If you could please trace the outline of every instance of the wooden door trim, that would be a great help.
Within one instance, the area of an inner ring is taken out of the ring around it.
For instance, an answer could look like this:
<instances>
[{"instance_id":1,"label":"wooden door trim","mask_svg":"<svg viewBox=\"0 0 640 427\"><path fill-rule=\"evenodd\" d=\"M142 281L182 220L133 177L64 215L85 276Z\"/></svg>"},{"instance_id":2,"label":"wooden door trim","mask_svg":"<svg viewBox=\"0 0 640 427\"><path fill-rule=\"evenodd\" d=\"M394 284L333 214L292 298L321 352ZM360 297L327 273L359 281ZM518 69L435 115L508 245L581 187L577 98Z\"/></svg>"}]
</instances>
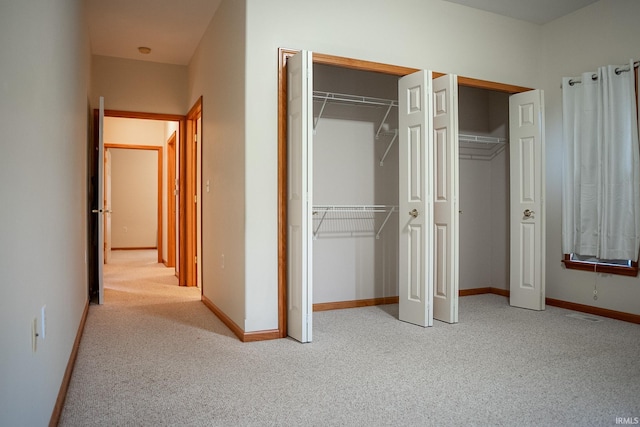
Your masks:
<instances>
[{"instance_id":1,"label":"wooden door trim","mask_svg":"<svg viewBox=\"0 0 640 427\"><path fill-rule=\"evenodd\" d=\"M163 174L163 146L132 145L113 143L105 143L104 148L105 152L109 149L124 149L157 151L157 222L157 228L156 232L157 236L157 262L162 264L163 240L163 235L162 231L163 227L163 211L162 207L163 203L162 178Z\"/></svg>"},{"instance_id":2,"label":"wooden door trim","mask_svg":"<svg viewBox=\"0 0 640 427\"><path fill-rule=\"evenodd\" d=\"M154 113L138 112L118 110L105 110L104 113L105 117L123 118L138 119L157 120L162 121L177 121L181 122L185 120L185 116L172 114Z\"/></svg>"},{"instance_id":3,"label":"wooden door trim","mask_svg":"<svg viewBox=\"0 0 640 427\"><path fill-rule=\"evenodd\" d=\"M296 54L299 50L279 48L278 53L278 177L278 300L278 328L281 338L287 337L287 182L287 77L286 62L288 58ZM313 64L322 64L364 71L373 71L398 76L403 76L418 71L418 69L318 53L313 52ZM458 85L504 92L512 94L533 90L530 88L466 77L458 76ZM433 79L446 73L433 72Z\"/></svg>"},{"instance_id":4,"label":"wooden door trim","mask_svg":"<svg viewBox=\"0 0 640 427\"><path fill-rule=\"evenodd\" d=\"M104 111L104 117L111 117L137 119L141 119L165 121L175 121L179 123L178 144L178 154L181 158L184 151L186 132L186 116L182 115L159 113L141 112L109 109ZM183 220L180 216L184 211L179 210L178 224L181 242L184 231L182 227ZM181 169L179 180L179 192L181 196L184 189L184 181ZM94 121L97 122L98 110L94 108ZM182 245L178 245L178 251L182 250ZM162 254L159 250L159 258L161 259ZM180 285L180 274L178 270L179 283ZM95 132L95 138L97 138L97 132ZM181 259L183 254L179 252ZM182 170L182 163L180 167Z\"/></svg>"},{"instance_id":5,"label":"wooden door trim","mask_svg":"<svg viewBox=\"0 0 640 427\"><path fill-rule=\"evenodd\" d=\"M202 146L195 141L194 136L196 129L196 122L198 118L202 118L202 96L194 104L185 117L186 125L186 134L184 151L181 150L180 161L181 189L180 187L181 232L184 228L184 233L180 239L181 253L185 255L180 257L179 282L181 286L197 286L197 274L195 258L197 253L197 214L196 209L201 209L202 204L200 199L194 204L197 188L197 149Z\"/></svg>"},{"instance_id":6,"label":"wooden door trim","mask_svg":"<svg viewBox=\"0 0 640 427\"><path fill-rule=\"evenodd\" d=\"M175 267L176 235L176 219L175 195L176 149L177 133L175 130L166 143L167 147L167 255L167 259L165 265L168 267Z\"/></svg>"}]
</instances>

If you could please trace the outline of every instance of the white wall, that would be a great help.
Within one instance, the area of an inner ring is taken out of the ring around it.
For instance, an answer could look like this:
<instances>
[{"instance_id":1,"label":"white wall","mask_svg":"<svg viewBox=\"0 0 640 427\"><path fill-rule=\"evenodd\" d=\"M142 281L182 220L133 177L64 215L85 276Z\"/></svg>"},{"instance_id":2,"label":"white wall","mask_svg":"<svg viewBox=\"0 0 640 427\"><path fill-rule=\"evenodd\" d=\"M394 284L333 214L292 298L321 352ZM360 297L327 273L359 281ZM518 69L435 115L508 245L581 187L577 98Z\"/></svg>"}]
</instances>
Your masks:
<instances>
[{"instance_id":1,"label":"white wall","mask_svg":"<svg viewBox=\"0 0 640 427\"><path fill-rule=\"evenodd\" d=\"M375 214L376 220L366 220L358 213L340 214L340 220L330 214L321 226L317 238L313 243L313 303L366 299L397 295L397 237L398 231L397 214L386 224L379 240L374 236L385 215ZM382 141L376 141L374 123L369 121L357 121L342 119L321 119L318 123L317 132L314 138L314 156L313 205L367 205L382 204L392 206L398 204L397 187L397 148L386 160L384 166L379 166L378 161L387 145ZM384 193L387 186L395 187L390 197ZM393 179L384 179L390 173ZM314 227L320 223L314 220Z\"/></svg>"},{"instance_id":2,"label":"white wall","mask_svg":"<svg viewBox=\"0 0 640 427\"><path fill-rule=\"evenodd\" d=\"M111 216L111 245L113 249L134 248L150 248L157 247L158 225L158 152L153 150L110 148L111 160Z\"/></svg>"},{"instance_id":3,"label":"white wall","mask_svg":"<svg viewBox=\"0 0 640 427\"><path fill-rule=\"evenodd\" d=\"M109 117L104 117L104 140L105 144L121 144L132 145L157 146L164 147L166 141L165 134L166 125L164 121L155 120Z\"/></svg>"},{"instance_id":4,"label":"white wall","mask_svg":"<svg viewBox=\"0 0 640 427\"><path fill-rule=\"evenodd\" d=\"M247 241L246 276L247 315L257 319L248 330L271 329L277 327L277 164L277 48L282 47L313 50L317 52L443 72L451 72L466 76L532 87L540 86L541 27L437 0L406 0L398 3L381 0L327 1L319 8L316 3L291 0L277 0L271 1L247 0L246 103L245 129L246 133L246 231Z\"/></svg>"},{"instance_id":5,"label":"white wall","mask_svg":"<svg viewBox=\"0 0 640 427\"><path fill-rule=\"evenodd\" d=\"M117 144L161 147L163 159L162 182L162 209L163 259L167 259L167 207L166 203L167 151L165 134L167 122L158 120L105 117L104 122L104 143L109 144ZM115 247L151 247L157 245L157 224L157 211L155 206L147 209L145 214L129 205L125 205L114 210L112 217L112 242ZM152 157L156 163L145 167L145 174L150 172L151 176L145 176L135 164L131 164L125 169L120 169L122 176L116 175L111 178L123 182L130 179L154 180L146 183L156 188L153 200L146 200L150 203L157 203L157 151L151 151L145 154L132 154L142 156L148 160ZM132 229L129 224L121 223L124 217L134 220L136 230ZM123 160L128 160L126 155L120 154ZM147 215L147 223L141 219ZM124 197L131 194L127 193L119 195ZM122 190L126 190L126 186L122 186ZM126 225L127 233L123 230ZM133 201L129 196L128 200Z\"/></svg>"},{"instance_id":6,"label":"white wall","mask_svg":"<svg viewBox=\"0 0 640 427\"><path fill-rule=\"evenodd\" d=\"M209 212L212 223L205 225L205 258L207 244L212 246L206 261L212 270L208 280L218 288L219 299L229 306L228 314L236 321L245 312L245 331L277 329L278 238L277 231L277 48L282 47L304 49L327 54L458 74L463 76L547 90L548 232L548 296L579 302L592 302L585 297L585 275L563 272L562 281L574 282L568 286L558 283L560 266L559 235L559 190L551 188L560 177L558 141L560 134L559 82L563 73L573 75L602 63L623 61L633 55L638 30L630 18L638 16L639 3L629 0L604 0L544 27L437 0L407 0L392 3L382 0L326 1L320 9L315 3L290 0L246 0L246 5L234 0L224 0L190 66L190 101L205 93L205 135L211 135L214 140L205 139L204 174L234 181L232 187L244 200L232 199L231 207L243 212L245 225L234 229L234 235L225 230L216 234L216 222L228 225L230 220L222 215L217 219ZM598 304L623 311L639 312L631 301L637 300L638 289L629 285L630 279L611 279L613 292L599 300ZM219 255L230 246L236 247L238 256L232 262L242 264L244 275L238 272L223 279L214 277L220 270ZM575 48L583 41L590 43L584 48ZM634 37L624 42L624 33ZM231 277L236 285L228 284Z\"/></svg>"},{"instance_id":7,"label":"white wall","mask_svg":"<svg viewBox=\"0 0 640 427\"><path fill-rule=\"evenodd\" d=\"M576 76L583 72L593 70L602 65L627 63L630 58L640 59L638 44L640 40L640 27L636 24L640 13L640 2L633 0L603 0L544 26L540 41L544 49L543 78L542 87L545 91L546 121L546 153L547 181L546 194L547 236L546 281L547 297L640 315L640 278L629 278L563 269L562 263L561 234L562 127L561 80L562 76ZM598 299L593 300L593 290L597 285Z\"/></svg>"},{"instance_id":8,"label":"white wall","mask_svg":"<svg viewBox=\"0 0 640 427\"><path fill-rule=\"evenodd\" d=\"M470 289L486 287L508 289L509 265L509 205L508 144L491 159L487 158L494 152L485 149L471 148L464 144L460 149L461 157L459 170L460 208L462 212L460 216L459 257L459 289ZM502 137L508 137L508 95L476 88L460 87L458 105L460 134ZM471 159L467 156L476 154L486 158Z\"/></svg>"},{"instance_id":9,"label":"white wall","mask_svg":"<svg viewBox=\"0 0 640 427\"><path fill-rule=\"evenodd\" d=\"M246 253L253 250L244 239L248 232L246 220L250 216L258 215L259 221L256 227L250 230L258 241L272 239L271 218L269 214L276 206L251 206L259 212L249 213L245 185L246 157L245 126L245 57L245 1L222 1L189 66L189 106L193 105L199 97L203 96L202 121L203 133L201 146L203 151L202 178L205 183L209 181L209 190L202 193L203 224L202 273L203 295L210 300L241 328L248 331L262 329L263 321L245 318L246 308L245 298L262 300L269 307L277 307L277 289L271 287L271 280L267 276L262 288L250 295L246 291L246 277L253 277L262 272L254 270L254 266L246 262ZM268 188L276 184L267 180L262 184ZM252 310L259 320L265 314Z\"/></svg>"},{"instance_id":10,"label":"white wall","mask_svg":"<svg viewBox=\"0 0 640 427\"><path fill-rule=\"evenodd\" d=\"M510 286L510 196L509 155L509 147L508 143L504 150L491 160L491 216L490 220L491 228L491 287L508 290Z\"/></svg>"},{"instance_id":11,"label":"white wall","mask_svg":"<svg viewBox=\"0 0 640 427\"><path fill-rule=\"evenodd\" d=\"M43 2L31 1L3 1L0 7L0 127L3 133L0 166L0 267L1 276L0 299L0 426L48 425L83 312L88 299L86 254L87 250L87 150L89 114L88 95L90 60L83 4L82 0L58 0ZM38 340L37 352L32 352L31 323L45 303L47 318L46 338Z\"/></svg>"},{"instance_id":12,"label":"white wall","mask_svg":"<svg viewBox=\"0 0 640 427\"><path fill-rule=\"evenodd\" d=\"M187 66L165 64L94 55L92 59L92 82L91 99L93 105L98 105L98 98L102 95L105 99L105 109L152 113L175 114L184 115L188 109L187 102Z\"/></svg>"},{"instance_id":13,"label":"white wall","mask_svg":"<svg viewBox=\"0 0 640 427\"><path fill-rule=\"evenodd\" d=\"M491 269L491 250L492 246L491 215L492 210L491 199L492 190L491 185L491 161L468 159L459 159L459 187L460 209L462 213L459 220L459 289L471 289L492 286Z\"/></svg>"}]
</instances>

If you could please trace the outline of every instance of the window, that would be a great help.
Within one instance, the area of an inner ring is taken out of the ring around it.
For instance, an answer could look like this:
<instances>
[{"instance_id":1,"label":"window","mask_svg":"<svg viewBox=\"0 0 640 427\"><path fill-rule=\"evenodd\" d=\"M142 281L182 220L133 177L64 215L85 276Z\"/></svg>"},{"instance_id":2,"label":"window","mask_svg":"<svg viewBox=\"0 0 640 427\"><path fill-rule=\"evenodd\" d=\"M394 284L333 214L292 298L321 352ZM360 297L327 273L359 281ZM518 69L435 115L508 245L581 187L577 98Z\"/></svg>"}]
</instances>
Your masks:
<instances>
[{"instance_id":1,"label":"window","mask_svg":"<svg viewBox=\"0 0 640 427\"><path fill-rule=\"evenodd\" d=\"M606 273L634 276L638 274L637 262L640 245L640 151L638 143L638 121L637 64L632 61L626 66L612 65L600 67L597 72L584 73L579 78L563 78L563 138L564 142L563 181L562 243L564 255L563 262L567 268Z\"/></svg>"},{"instance_id":2,"label":"window","mask_svg":"<svg viewBox=\"0 0 640 427\"><path fill-rule=\"evenodd\" d=\"M638 262L629 260L609 260L586 256L582 256L577 254L565 254L563 261L565 268L585 271L630 276L634 277L638 275Z\"/></svg>"}]
</instances>

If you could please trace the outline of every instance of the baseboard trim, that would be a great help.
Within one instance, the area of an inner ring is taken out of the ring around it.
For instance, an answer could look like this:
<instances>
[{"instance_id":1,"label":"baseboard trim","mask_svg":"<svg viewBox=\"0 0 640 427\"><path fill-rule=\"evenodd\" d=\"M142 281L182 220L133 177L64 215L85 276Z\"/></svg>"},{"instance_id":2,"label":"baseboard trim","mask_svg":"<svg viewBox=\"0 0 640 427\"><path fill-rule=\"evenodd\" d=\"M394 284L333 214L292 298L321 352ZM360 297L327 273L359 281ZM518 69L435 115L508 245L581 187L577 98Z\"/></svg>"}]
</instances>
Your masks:
<instances>
[{"instance_id":1,"label":"baseboard trim","mask_svg":"<svg viewBox=\"0 0 640 427\"><path fill-rule=\"evenodd\" d=\"M270 330L246 332L240 327L228 316L221 310L209 299L206 296L202 295L201 299L205 306L215 314L242 342L251 342L268 340L281 338L280 330Z\"/></svg>"},{"instance_id":2,"label":"baseboard trim","mask_svg":"<svg viewBox=\"0 0 640 427\"><path fill-rule=\"evenodd\" d=\"M241 340L244 342L251 342L271 340L276 339L280 339L281 337L280 331L276 329L272 330L268 330L249 332L245 332Z\"/></svg>"},{"instance_id":3,"label":"baseboard trim","mask_svg":"<svg viewBox=\"0 0 640 427\"><path fill-rule=\"evenodd\" d=\"M493 288L489 287L482 287L484 288L463 289L459 290L459 295L460 297L476 295L491 293Z\"/></svg>"},{"instance_id":4,"label":"baseboard trim","mask_svg":"<svg viewBox=\"0 0 640 427\"><path fill-rule=\"evenodd\" d=\"M491 287L491 293L494 294L506 297L509 297L510 295L510 291L505 289Z\"/></svg>"},{"instance_id":5,"label":"baseboard trim","mask_svg":"<svg viewBox=\"0 0 640 427\"><path fill-rule=\"evenodd\" d=\"M571 310L595 315L599 316L628 322L638 324L640 324L640 315L639 315L597 307L550 298L545 298L545 304L548 305ZM509 297L511 291L498 288L488 287L483 288L479 288L460 290L459 292L459 296L466 296L490 293L499 295Z\"/></svg>"},{"instance_id":6,"label":"baseboard trim","mask_svg":"<svg viewBox=\"0 0 640 427\"><path fill-rule=\"evenodd\" d=\"M640 315L612 310L598 307L591 306L559 300L550 298L546 298L545 301L547 305L553 306L600 316L637 324L640 324Z\"/></svg>"},{"instance_id":7,"label":"baseboard trim","mask_svg":"<svg viewBox=\"0 0 640 427\"><path fill-rule=\"evenodd\" d=\"M75 364L81 339L84 329L89 307L89 300L87 300L85 305L76 336L72 349L62 381L50 420L49 427L54 427L58 425L64 405L68 389Z\"/></svg>"},{"instance_id":8,"label":"baseboard trim","mask_svg":"<svg viewBox=\"0 0 640 427\"><path fill-rule=\"evenodd\" d=\"M399 296L394 296L392 297L383 297L379 298L344 301L335 302L319 303L313 304L313 311L325 311L330 310L354 308L378 305L391 304L395 304L399 302Z\"/></svg>"}]
</instances>

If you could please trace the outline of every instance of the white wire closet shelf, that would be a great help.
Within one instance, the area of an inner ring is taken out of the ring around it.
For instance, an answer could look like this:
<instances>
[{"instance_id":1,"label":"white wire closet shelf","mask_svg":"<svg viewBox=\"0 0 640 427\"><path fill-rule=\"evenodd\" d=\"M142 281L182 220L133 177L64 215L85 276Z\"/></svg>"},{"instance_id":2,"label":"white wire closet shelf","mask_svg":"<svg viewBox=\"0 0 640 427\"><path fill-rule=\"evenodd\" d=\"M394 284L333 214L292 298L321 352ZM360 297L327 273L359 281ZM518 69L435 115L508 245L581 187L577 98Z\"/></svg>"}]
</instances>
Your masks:
<instances>
[{"instance_id":1,"label":"white wire closet shelf","mask_svg":"<svg viewBox=\"0 0 640 427\"><path fill-rule=\"evenodd\" d=\"M398 206L388 205L314 205L312 210L313 212L313 235L314 239L318 238L321 234L326 235L354 237L374 236L378 240L384 228L393 213L398 211Z\"/></svg>"},{"instance_id":2,"label":"white wire closet shelf","mask_svg":"<svg viewBox=\"0 0 640 427\"><path fill-rule=\"evenodd\" d=\"M399 104L397 100L355 95L320 91L313 91L313 101L322 103L318 115L314 120L313 129L315 133L319 121L325 110L327 104L336 104L374 107L383 109L386 112L381 120L376 132L376 139L378 138L393 107L397 108Z\"/></svg>"},{"instance_id":3,"label":"white wire closet shelf","mask_svg":"<svg viewBox=\"0 0 640 427\"><path fill-rule=\"evenodd\" d=\"M461 133L458 135L459 149L459 157L465 159L491 160L503 151L507 142L507 138L482 135L467 134Z\"/></svg>"}]
</instances>

